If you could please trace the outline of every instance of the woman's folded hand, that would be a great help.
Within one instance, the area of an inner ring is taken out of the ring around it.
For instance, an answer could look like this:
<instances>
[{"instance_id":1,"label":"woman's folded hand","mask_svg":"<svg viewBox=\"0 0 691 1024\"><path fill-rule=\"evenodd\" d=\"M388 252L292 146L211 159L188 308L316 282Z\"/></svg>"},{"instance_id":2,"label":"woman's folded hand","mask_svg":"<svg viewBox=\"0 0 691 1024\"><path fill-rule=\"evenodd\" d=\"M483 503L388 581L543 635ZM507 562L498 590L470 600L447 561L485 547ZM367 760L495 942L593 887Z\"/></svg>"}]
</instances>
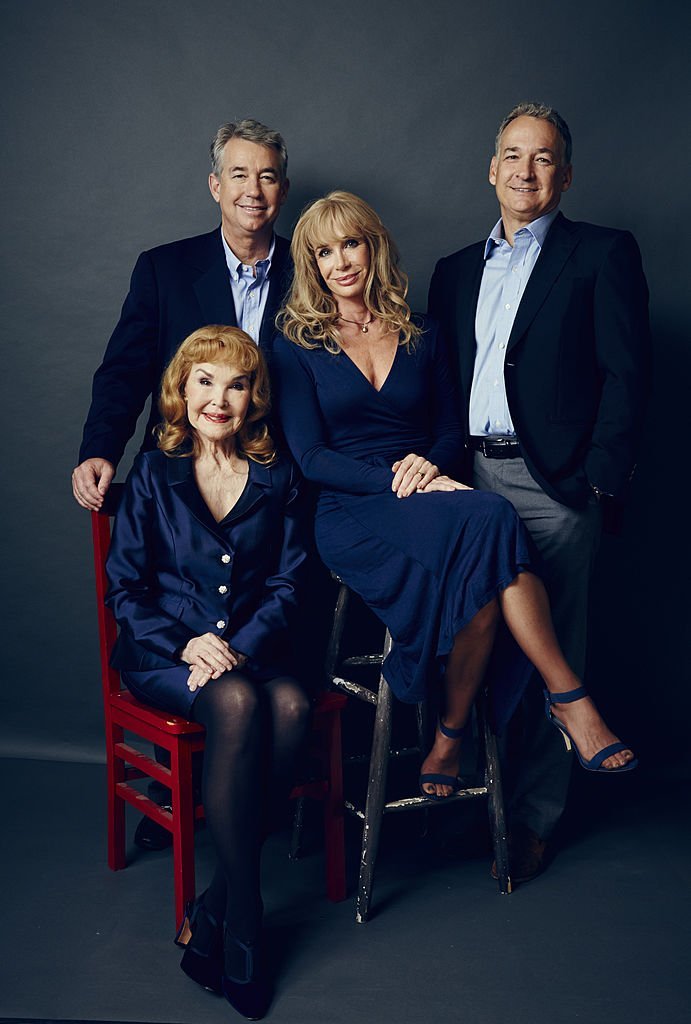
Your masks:
<instances>
[{"instance_id":1,"label":"woman's folded hand","mask_svg":"<svg viewBox=\"0 0 691 1024\"><path fill-rule=\"evenodd\" d=\"M434 491L473 490L473 488L446 476L442 475L438 475L423 487L417 489L422 493L430 493Z\"/></svg>"},{"instance_id":2,"label":"woman's folded hand","mask_svg":"<svg viewBox=\"0 0 691 1024\"><path fill-rule=\"evenodd\" d=\"M395 462L391 468L394 475L392 483L392 490L399 498L403 498L422 489L439 475L439 468L423 457L410 453L402 459Z\"/></svg>"},{"instance_id":3,"label":"woman's folded hand","mask_svg":"<svg viewBox=\"0 0 691 1024\"><path fill-rule=\"evenodd\" d=\"M191 666L205 670L209 673L209 678L217 678L225 671L230 671L238 665L238 656L230 648L227 642L220 637L212 633L207 633L190 640L181 653L181 659Z\"/></svg>"},{"instance_id":4,"label":"woman's folded hand","mask_svg":"<svg viewBox=\"0 0 691 1024\"><path fill-rule=\"evenodd\" d=\"M211 677L211 673L209 671L198 666L190 666L189 675L187 681L187 685L190 691L193 692L202 687L208 682Z\"/></svg>"}]
</instances>

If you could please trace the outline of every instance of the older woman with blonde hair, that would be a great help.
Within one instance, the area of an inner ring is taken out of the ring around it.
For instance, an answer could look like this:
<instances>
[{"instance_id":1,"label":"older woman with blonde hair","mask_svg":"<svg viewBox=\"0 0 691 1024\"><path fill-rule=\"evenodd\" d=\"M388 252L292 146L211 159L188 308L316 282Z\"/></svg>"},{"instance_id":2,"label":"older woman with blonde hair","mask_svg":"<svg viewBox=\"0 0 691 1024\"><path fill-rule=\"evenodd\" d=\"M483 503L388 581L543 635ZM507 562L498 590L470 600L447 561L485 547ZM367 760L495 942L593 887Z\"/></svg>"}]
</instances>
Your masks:
<instances>
[{"instance_id":1,"label":"older woman with blonde hair","mask_svg":"<svg viewBox=\"0 0 691 1024\"><path fill-rule=\"evenodd\" d=\"M206 729L202 794L207 823L219 859L215 875L191 912L191 934L180 967L202 986L221 992L240 1013L254 1020L264 1014L272 997L260 950L262 906L259 881L260 849L270 802L288 791L296 755L307 728L310 703L302 685L292 675L288 636L306 566L302 516L294 469L277 455L265 421L269 408L268 376L263 357L250 337L237 328L213 326L197 330L184 341L163 375L158 450L141 454L134 463L114 526L108 565L110 588L107 599L122 629L113 660L128 688L143 701L200 722Z\"/></svg>"},{"instance_id":2,"label":"older woman with blonde hair","mask_svg":"<svg viewBox=\"0 0 691 1024\"><path fill-rule=\"evenodd\" d=\"M305 477L320 486L315 528L318 548L324 562L367 602L391 631L394 644L383 671L395 694L404 701L421 701L442 678L442 707L432 747L423 764L419 783L424 796L444 800L458 788L461 733L488 665L501 617L515 641L512 658L496 659L509 668L493 680L494 705L499 726L509 719L534 664L545 681L548 713L554 724L573 739L585 767L611 773L634 767L633 754L611 734L564 658L554 635L546 592L536 572L530 541L512 505L497 494L475 491L454 480L465 440L457 412L460 405L445 348L434 322L410 312L395 246L380 218L362 198L337 190L307 206L299 220L291 243L295 270L292 288L277 321L285 338L274 343L275 379L279 387L279 416L289 445Z\"/></svg>"}]
</instances>

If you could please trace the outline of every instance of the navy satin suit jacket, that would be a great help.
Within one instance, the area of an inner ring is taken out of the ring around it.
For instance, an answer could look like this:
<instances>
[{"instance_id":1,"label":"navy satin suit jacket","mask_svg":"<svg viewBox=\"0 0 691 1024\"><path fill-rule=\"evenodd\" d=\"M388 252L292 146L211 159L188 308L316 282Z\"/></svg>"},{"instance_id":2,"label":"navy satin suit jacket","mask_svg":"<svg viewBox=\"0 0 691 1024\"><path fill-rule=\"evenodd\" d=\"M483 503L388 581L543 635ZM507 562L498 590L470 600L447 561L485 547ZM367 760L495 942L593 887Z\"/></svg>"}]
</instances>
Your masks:
<instances>
[{"instance_id":1,"label":"navy satin suit jacket","mask_svg":"<svg viewBox=\"0 0 691 1024\"><path fill-rule=\"evenodd\" d=\"M172 458L157 450L138 455L129 477L115 522L107 566L110 588L106 599L121 627L112 665L121 670L139 671L180 665L179 652L191 638L210 631L224 638L235 649L249 656L248 667L257 675L267 677L286 670L291 626L308 563L303 536L303 515L295 468L283 459L268 468L250 460L248 482L237 504L220 524L215 522L196 485L191 458Z\"/></svg>"},{"instance_id":2,"label":"navy satin suit jacket","mask_svg":"<svg viewBox=\"0 0 691 1024\"><path fill-rule=\"evenodd\" d=\"M196 329L211 324L238 326L220 227L211 232L160 246L142 253L137 260L119 321L110 339L101 365L94 376L91 405L85 425L78 462L93 457L105 458L117 466L148 398L154 395L142 449L154 448L152 429L159 421L157 398L163 371L183 340ZM260 330L259 345L269 362L276 314L290 283L292 272L288 241L276 235L268 295Z\"/></svg>"}]
</instances>

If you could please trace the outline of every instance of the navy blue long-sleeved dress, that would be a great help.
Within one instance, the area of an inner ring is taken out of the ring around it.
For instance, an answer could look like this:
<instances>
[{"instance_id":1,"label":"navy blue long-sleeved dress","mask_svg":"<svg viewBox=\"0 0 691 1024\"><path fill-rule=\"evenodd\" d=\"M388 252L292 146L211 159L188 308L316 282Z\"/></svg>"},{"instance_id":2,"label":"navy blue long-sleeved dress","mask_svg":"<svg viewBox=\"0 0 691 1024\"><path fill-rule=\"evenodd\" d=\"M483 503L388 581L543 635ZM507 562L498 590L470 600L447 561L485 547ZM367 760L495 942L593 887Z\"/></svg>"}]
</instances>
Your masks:
<instances>
[{"instance_id":1,"label":"navy blue long-sleeved dress","mask_svg":"<svg viewBox=\"0 0 691 1024\"><path fill-rule=\"evenodd\" d=\"M393 462L410 453L425 456L445 474L454 475L463 448L462 430L458 415L459 403L444 346L434 322L423 319L424 333L412 351L399 345L389 375L378 392L345 353L332 354L322 348L308 350L281 338L274 342L274 375L279 416L286 440L305 477L320 485L315 530L319 552L326 565L355 590L390 629L395 645L384 666L385 677L400 700L412 702L424 699L430 678L438 672L439 660L449 653L459 630L522 570L532 566L530 542L512 505L497 494L469 490L414 494L401 500L391 491ZM499 726L507 720L528 677L529 664L515 646L511 656L499 659L503 666L495 685L495 717Z\"/></svg>"}]
</instances>

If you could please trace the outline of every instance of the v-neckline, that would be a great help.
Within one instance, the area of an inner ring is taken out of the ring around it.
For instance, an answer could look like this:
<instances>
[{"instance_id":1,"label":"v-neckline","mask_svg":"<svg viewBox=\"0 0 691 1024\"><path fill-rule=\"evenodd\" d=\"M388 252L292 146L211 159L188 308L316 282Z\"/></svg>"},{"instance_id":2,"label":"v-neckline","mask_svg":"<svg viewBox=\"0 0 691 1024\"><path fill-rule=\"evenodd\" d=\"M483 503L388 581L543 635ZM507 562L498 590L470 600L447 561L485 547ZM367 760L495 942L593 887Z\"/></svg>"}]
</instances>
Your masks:
<instances>
[{"instance_id":1,"label":"v-neckline","mask_svg":"<svg viewBox=\"0 0 691 1024\"><path fill-rule=\"evenodd\" d=\"M243 512L249 487L251 474L251 460L248 460L248 471L242 488L236 500L220 519L217 519L205 499L199 486L194 469L194 465L190 465L190 480L194 487L199 504L200 509L203 509L210 522L217 528L225 524L233 518L233 515L238 509Z\"/></svg>"},{"instance_id":2,"label":"v-neckline","mask_svg":"<svg viewBox=\"0 0 691 1024\"><path fill-rule=\"evenodd\" d=\"M362 370L344 348L340 349L341 354L345 355L348 361L359 375L365 382L376 394L380 394L386 386L391 376L395 366L400 345L400 340L397 340L392 361L385 377L379 389L372 383Z\"/></svg>"}]
</instances>

